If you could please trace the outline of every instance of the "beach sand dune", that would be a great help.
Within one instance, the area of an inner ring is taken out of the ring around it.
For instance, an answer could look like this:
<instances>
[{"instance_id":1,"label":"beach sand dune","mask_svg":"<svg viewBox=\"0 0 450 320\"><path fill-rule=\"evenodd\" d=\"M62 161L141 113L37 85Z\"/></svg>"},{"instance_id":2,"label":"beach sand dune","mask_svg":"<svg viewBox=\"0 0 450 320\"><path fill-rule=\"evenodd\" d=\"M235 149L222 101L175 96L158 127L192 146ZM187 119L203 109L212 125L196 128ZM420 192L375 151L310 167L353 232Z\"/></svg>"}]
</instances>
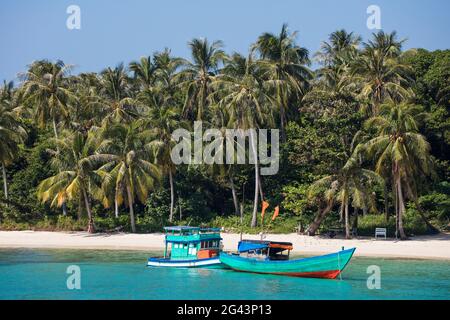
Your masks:
<instances>
[{"instance_id":1,"label":"beach sand dune","mask_svg":"<svg viewBox=\"0 0 450 320\"><path fill-rule=\"evenodd\" d=\"M418 236L405 241L401 241L393 239L385 239L361 238L348 240L342 239L331 239L319 237L311 237L294 234L267 234L265 238L275 241L283 241L292 242L294 247L293 253L308 255L330 253L344 248L356 247L355 256L363 256L395 258L444 259L450 261L450 234L444 233L431 236ZM107 234L103 233L95 234L90 234L83 232L54 232L32 231L0 231L0 248L50 248L130 250L163 250L164 242L164 235L160 233L146 234L137 234L121 233ZM235 250L240 239L240 234L222 233L224 250ZM260 235L250 235L244 234L243 239L260 239Z\"/></svg>"}]
</instances>

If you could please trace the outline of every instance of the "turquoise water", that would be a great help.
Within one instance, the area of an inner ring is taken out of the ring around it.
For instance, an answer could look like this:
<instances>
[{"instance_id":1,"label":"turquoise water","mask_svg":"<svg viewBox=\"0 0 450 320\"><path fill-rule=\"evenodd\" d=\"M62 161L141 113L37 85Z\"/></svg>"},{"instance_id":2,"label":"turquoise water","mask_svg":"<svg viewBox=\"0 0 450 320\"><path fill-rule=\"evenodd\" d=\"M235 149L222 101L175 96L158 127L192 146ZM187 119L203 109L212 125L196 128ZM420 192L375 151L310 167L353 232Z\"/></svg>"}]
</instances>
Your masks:
<instances>
[{"instance_id":1,"label":"turquoise water","mask_svg":"<svg viewBox=\"0 0 450 320\"><path fill-rule=\"evenodd\" d=\"M152 253L127 251L0 249L0 299L284 299L450 299L450 261L353 258L343 274L343 280L328 280L252 274L218 269L182 269L150 268L145 266L148 255L158 255L157 251ZM69 265L79 265L81 272L81 290L68 290L66 283L68 275L66 271ZM367 285L367 268L371 265L378 265L381 269L381 289L368 290Z\"/></svg>"}]
</instances>

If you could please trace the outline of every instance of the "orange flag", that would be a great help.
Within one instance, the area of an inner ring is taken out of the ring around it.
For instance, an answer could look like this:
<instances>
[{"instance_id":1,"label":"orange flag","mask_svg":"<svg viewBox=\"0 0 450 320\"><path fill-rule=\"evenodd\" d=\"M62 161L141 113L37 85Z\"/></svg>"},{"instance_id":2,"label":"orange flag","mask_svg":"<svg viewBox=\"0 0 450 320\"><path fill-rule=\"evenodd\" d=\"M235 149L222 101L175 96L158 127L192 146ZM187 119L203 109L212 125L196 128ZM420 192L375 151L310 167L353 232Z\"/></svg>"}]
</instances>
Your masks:
<instances>
[{"instance_id":1,"label":"orange flag","mask_svg":"<svg viewBox=\"0 0 450 320\"><path fill-rule=\"evenodd\" d=\"M262 202L262 207L261 218L264 219L265 210L269 207L269 203L265 201Z\"/></svg>"},{"instance_id":2,"label":"orange flag","mask_svg":"<svg viewBox=\"0 0 450 320\"><path fill-rule=\"evenodd\" d=\"M271 220L273 221L279 214L279 206L276 206L275 209L274 213Z\"/></svg>"}]
</instances>

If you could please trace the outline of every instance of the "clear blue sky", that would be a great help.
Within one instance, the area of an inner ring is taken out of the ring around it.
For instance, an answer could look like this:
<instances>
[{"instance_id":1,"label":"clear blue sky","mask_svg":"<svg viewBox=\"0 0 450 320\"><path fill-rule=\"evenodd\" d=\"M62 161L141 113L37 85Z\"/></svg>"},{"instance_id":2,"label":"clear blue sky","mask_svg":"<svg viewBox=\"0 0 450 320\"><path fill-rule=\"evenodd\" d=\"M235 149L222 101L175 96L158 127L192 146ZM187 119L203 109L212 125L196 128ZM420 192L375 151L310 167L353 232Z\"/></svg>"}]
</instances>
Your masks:
<instances>
[{"instance_id":1,"label":"clear blue sky","mask_svg":"<svg viewBox=\"0 0 450 320\"><path fill-rule=\"evenodd\" d=\"M408 38L405 48L420 47L432 50L450 48L450 20L448 16L450 9L450 0L411 1L405 0L316 0L312 1L290 0L229 0L225 1L205 0L161 0L157 1L133 0L122 1L110 0L28 0L2 0L0 6L0 80L15 80L17 73L23 71L34 60L46 58L52 60L61 59L66 63L75 65L74 72L99 71L107 66L114 66L121 61L128 62L166 47L171 48L174 55L188 57L187 41L195 37L206 37L211 40L223 40L227 51L247 52L249 46L263 31L278 32L283 22L288 22L290 29L299 31L298 43L308 48L311 53L315 52L328 34L339 28L355 31L366 39L373 31L366 28L366 8L371 4L377 4L381 9L382 30L388 31L397 30L400 36ZM70 30L66 28L66 8L73 3L81 8L81 30Z\"/></svg>"}]
</instances>

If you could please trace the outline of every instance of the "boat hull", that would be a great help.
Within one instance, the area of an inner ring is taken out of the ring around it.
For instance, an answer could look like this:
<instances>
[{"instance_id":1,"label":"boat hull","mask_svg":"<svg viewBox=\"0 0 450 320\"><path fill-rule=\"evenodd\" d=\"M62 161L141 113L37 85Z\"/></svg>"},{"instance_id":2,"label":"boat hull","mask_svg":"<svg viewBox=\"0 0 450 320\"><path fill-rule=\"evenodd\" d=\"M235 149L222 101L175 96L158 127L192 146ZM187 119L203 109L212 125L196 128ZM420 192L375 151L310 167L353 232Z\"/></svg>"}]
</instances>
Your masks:
<instances>
[{"instance_id":1,"label":"boat hull","mask_svg":"<svg viewBox=\"0 0 450 320\"><path fill-rule=\"evenodd\" d=\"M173 260L162 258L149 258L148 261L147 266L152 267L163 267L186 268L219 268L223 267L218 256L214 258L201 259L191 260Z\"/></svg>"},{"instance_id":2,"label":"boat hull","mask_svg":"<svg viewBox=\"0 0 450 320\"><path fill-rule=\"evenodd\" d=\"M325 255L299 259L276 261L278 260L262 260L254 258L249 258L227 253L220 253L220 261L226 266L237 271L266 274L283 275L288 276L317 278L334 279L342 272L350 260L356 248L352 248L334 253Z\"/></svg>"}]
</instances>

